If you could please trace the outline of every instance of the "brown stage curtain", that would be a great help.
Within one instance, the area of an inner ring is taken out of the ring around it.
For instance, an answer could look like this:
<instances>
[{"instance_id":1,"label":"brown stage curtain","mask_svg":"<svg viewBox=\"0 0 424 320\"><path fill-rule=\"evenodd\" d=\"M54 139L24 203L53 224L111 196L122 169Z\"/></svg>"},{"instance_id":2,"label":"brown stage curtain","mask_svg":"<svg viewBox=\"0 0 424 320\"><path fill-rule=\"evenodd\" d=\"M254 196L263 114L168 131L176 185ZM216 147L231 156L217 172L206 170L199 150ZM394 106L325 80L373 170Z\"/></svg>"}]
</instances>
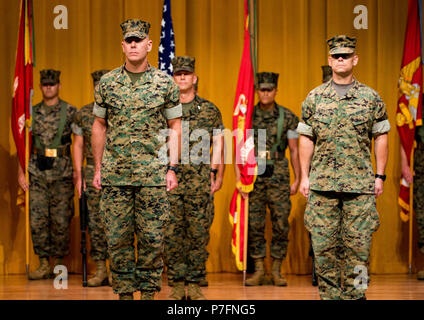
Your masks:
<instances>
[{"instance_id":1,"label":"brown stage curtain","mask_svg":"<svg viewBox=\"0 0 424 320\"><path fill-rule=\"evenodd\" d=\"M326 39L336 34L347 34L358 38L357 52L360 58L355 74L358 80L376 89L386 102L392 129L389 135L390 150L384 194L377 202L381 220L381 228L375 233L371 256L371 273L407 273L408 253L408 226L400 221L397 203L400 175L399 141L395 123L398 78L402 55L407 13L407 0L258 0L258 71L272 71L280 74L277 101L300 116L301 104L307 93L321 83L321 65L327 64ZM42 100L38 85L40 69L53 68L62 70L60 97L79 108L93 100L91 72L98 69L115 68L122 63L120 23L128 18L140 18L151 23L150 37L155 45L148 58L153 66L157 64L163 1L115 0L34 0L36 66L34 72L35 93L33 104ZM191 55L196 57L196 70L200 80L199 95L213 101L221 110L225 126L232 129L232 113L243 39L243 0L172 0L172 11L177 55ZM0 274L25 273L25 243L24 210L16 207L17 183L17 169L16 150L10 129L11 100L19 15L19 1L0 0L0 15L3 27L0 31L1 46L0 63L2 74L0 81L0 131L0 222ZM215 216L211 231L211 239L208 247L210 254L206 267L209 272L236 271L230 245L231 229L228 219L229 204L235 183L232 165L227 165L222 190L215 195ZM303 222L305 199L299 194L292 198L292 211L290 217L290 240L287 258L284 263L284 272L307 275L311 270L311 261L308 255L309 241ZM71 254L66 260L71 272L81 272L78 217L73 220L71 232ZM364 4L368 9L368 30L356 30L353 25L355 5ZM68 30L55 30L53 8L58 5L65 5L68 10ZM31 253L31 270L37 266L39 260ZM419 254L414 246L414 256ZM268 219L268 241L270 228Z\"/></svg>"}]
</instances>

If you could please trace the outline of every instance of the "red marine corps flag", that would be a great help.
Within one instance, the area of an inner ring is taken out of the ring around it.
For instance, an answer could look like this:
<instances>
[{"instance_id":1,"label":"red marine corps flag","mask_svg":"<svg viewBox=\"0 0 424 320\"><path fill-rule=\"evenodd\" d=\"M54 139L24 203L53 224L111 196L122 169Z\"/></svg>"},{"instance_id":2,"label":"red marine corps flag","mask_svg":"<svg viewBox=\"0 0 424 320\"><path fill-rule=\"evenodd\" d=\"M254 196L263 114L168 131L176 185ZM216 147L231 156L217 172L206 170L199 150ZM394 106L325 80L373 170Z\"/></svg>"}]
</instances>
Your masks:
<instances>
[{"instance_id":1,"label":"red marine corps flag","mask_svg":"<svg viewBox=\"0 0 424 320\"><path fill-rule=\"evenodd\" d=\"M253 190L253 185L256 177L257 167L254 148L253 135L249 135L248 130L252 128L252 116L254 105L254 74L251 55L251 50L249 28L249 12L251 15L254 9L250 10L249 1L245 0L244 46L240 68L234 105L233 122L235 149L235 160L240 172L240 180L233 195L230 207L230 221L233 227L232 242L232 249L235 256L237 269L246 271L247 247L248 198L243 199L238 190L247 193Z\"/></svg>"},{"instance_id":2,"label":"red marine corps flag","mask_svg":"<svg viewBox=\"0 0 424 320\"><path fill-rule=\"evenodd\" d=\"M25 153L26 144L25 139L25 129L26 121L30 119L31 115L31 100L33 92L33 62L32 39L32 9L30 0L21 0L21 6L19 32L16 59L15 75L13 85L12 111L11 120L11 126L20 164L23 170L26 170Z\"/></svg>"},{"instance_id":3,"label":"red marine corps flag","mask_svg":"<svg viewBox=\"0 0 424 320\"><path fill-rule=\"evenodd\" d=\"M29 153L31 146L31 136L29 132L32 109L31 101L33 93L33 35L32 12L32 0L21 0L20 20L16 58L15 76L13 82L12 114L11 117L11 127L17 150L18 157L20 165L25 174L26 180L28 185L29 177L27 169L29 159ZM18 197L18 204L25 204L26 238L26 266L27 274L29 271L29 194L28 189L25 193L25 202L23 199L22 189L18 189L21 193Z\"/></svg>"},{"instance_id":4,"label":"red marine corps flag","mask_svg":"<svg viewBox=\"0 0 424 320\"><path fill-rule=\"evenodd\" d=\"M401 144L406 154L411 170L413 170L413 163L410 162L413 155L415 128L422 125L422 89L423 79L421 55L421 33L418 0L409 0L408 17L405 37L403 57L401 68L398 90L398 103L396 121ZM399 202L401 209L401 219L405 222L409 220L410 214L410 192L412 189L406 181L402 179L400 187Z\"/></svg>"}]
</instances>

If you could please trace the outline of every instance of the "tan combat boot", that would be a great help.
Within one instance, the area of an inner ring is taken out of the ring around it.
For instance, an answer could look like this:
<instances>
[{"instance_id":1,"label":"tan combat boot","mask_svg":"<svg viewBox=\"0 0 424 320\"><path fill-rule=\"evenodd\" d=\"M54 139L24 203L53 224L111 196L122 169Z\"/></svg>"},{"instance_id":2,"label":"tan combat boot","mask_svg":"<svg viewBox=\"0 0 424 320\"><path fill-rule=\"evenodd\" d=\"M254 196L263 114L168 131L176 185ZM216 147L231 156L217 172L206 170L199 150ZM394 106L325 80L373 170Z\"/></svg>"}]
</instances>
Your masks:
<instances>
[{"instance_id":1,"label":"tan combat boot","mask_svg":"<svg viewBox=\"0 0 424 320\"><path fill-rule=\"evenodd\" d=\"M264 269L264 259L262 258L256 258L258 259L254 259L255 271L253 275L248 279L245 281L246 286L258 286L263 284L265 279L264 274L265 276Z\"/></svg>"},{"instance_id":2,"label":"tan combat boot","mask_svg":"<svg viewBox=\"0 0 424 320\"><path fill-rule=\"evenodd\" d=\"M274 259L273 261L271 275L271 279L274 285L277 286L287 286L287 281L285 280L283 276L281 276L280 271L282 260L280 259Z\"/></svg>"},{"instance_id":3,"label":"tan combat boot","mask_svg":"<svg viewBox=\"0 0 424 320\"><path fill-rule=\"evenodd\" d=\"M185 282L183 281L178 281L174 282L173 280L172 284L173 284L171 293L170 294L168 298L168 300L184 300L186 299L185 286Z\"/></svg>"},{"instance_id":4,"label":"tan combat boot","mask_svg":"<svg viewBox=\"0 0 424 320\"><path fill-rule=\"evenodd\" d=\"M204 296L198 283L190 283L188 284L187 293L187 300L206 300L205 296Z\"/></svg>"},{"instance_id":5,"label":"tan combat boot","mask_svg":"<svg viewBox=\"0 0 424 320\"><path fill-rule=\"evenodd\" d=\"M153 291L141 291L140 301L141 300L154 300L155 292Z\"/></svg>"},{"instance_id":6,"label":"tan combat boot","mask_svg":"<svg viewBox=\"0 0 424 320\"><path fill-rule=\"evenodd\" d=\"M87 285L90 287L96 287L101 286L108 285L108 278L105 260L100 260L96 261L96 272L94 276L87 281Z\"/></svg>"},{"instance_id":7,"label":"tan combat boot","mask_svg":"<svg viewBox=\"0 0 424 320\"><path fill-rule=\"evenodd\" d=\"M420 270L422 271L418 271L417 275L417 279L420 280L424 280L424 270Z\"/></svg>"},{"instance_id":8,"label":"tan combat boot","mask_svg":"<svg viewBox=\"0 0 424 320\"><path fill-rule=\"evenodd\" d=\"M51 269L48 258L39 258L40 262L39 266L35 271L28 274L28 279L31 280L36 280L47 279L49 278L51 273Z\"/></svg>"}]
</instances>

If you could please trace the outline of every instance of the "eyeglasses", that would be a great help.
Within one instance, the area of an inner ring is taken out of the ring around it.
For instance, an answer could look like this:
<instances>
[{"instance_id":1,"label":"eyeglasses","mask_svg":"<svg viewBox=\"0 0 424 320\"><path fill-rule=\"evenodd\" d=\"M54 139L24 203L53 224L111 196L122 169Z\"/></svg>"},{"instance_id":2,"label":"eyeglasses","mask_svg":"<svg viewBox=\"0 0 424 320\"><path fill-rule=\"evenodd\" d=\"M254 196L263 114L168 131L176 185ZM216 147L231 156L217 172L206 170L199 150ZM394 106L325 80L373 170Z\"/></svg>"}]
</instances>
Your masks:
<instances>
[{"instance_id":1,"label":"eyeglasses","mask_svg":"<svg viewBox=\"0 0 424 320\"><path fill-rule=\"evenodd\" d=\"M339 58L343 58L341 59L345 60L349 59L353 57L353 53L348 54L346 53L344 54L335 54L331 55L332 58L338 60Z\"/></svg>"},{"instance_id":2,"label":"eyeglasses","mask_svg":"<svg viewBox=\"0 0 424 320\"><path fill-rule=\"evenodd\" d=\"M57 83L42 83L43 88L44 87L57 85L55 84Z\"/></svg>"}]
</instances>

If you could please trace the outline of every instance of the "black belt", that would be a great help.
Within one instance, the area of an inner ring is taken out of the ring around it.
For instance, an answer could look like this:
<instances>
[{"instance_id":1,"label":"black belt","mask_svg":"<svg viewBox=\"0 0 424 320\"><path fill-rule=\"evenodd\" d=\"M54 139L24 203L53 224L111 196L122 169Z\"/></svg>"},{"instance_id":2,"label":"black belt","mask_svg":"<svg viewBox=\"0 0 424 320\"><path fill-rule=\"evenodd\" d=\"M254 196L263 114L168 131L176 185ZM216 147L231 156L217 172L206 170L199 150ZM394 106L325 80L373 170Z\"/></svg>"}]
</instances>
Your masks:
<instances>
[{"instance_id":1,"label":"black belt","mask_svg":"<svg viewBox=\"0 0 424 320\"><path fill-rule=\"evenodd\" d=\"M50 148L43 149L33 148L33 153L37 155L42 155L46 157L53 157L53 158L57 157L61 157L70 155L70 148L69 146L65 146L63 147L59 147L55 149L48 149Z\"/></svg>"}]
</instances>

